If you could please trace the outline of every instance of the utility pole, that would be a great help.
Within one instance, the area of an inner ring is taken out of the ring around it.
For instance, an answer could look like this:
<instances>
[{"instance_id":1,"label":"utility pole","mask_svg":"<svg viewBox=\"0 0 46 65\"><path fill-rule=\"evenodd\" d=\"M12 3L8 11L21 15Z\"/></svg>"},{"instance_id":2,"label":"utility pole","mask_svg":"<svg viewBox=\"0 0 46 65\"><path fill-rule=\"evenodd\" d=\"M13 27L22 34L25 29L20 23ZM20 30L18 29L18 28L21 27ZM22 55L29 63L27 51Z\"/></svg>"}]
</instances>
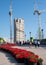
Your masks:
<instances>
[{"instance_id":1,"label":"utility pole","mask_svg":"<svg viewBox=\"0 0 46 65\"><path fill-rule=\"evenodd\" d=\"M10 43L12 43L12 0L10 0L10 9L9 13L10 19Z\"/></svg>"}]
</instances>

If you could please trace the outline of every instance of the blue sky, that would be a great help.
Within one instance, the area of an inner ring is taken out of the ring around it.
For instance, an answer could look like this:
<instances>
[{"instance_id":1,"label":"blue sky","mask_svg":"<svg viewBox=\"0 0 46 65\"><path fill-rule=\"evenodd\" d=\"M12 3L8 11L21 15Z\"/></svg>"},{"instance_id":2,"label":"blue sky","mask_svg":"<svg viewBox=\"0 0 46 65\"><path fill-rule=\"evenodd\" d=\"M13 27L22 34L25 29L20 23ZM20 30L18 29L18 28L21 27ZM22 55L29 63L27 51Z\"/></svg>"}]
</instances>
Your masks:
<instances>
[{"instance_id":1,"label":"blue sky","mask_svg":"<svg viewBox=\"0 0 46 65\"><path fill-rule=\"evenodd\" d=\"M29 39L30 35L29 32L31 32L31 37L32 35L35 39L37 37L38 25L38 16L37 15L33 15L34 7L34 2L35 0L18 0L12 0L12 7L13 11L12 22L12 31L13 31L14 31L14 27L13 22L14 24L14 18L24 18L24 28L26 35L26 39ZM10 36L10 21L9 12L10 4L10 0L0 0L0 37L6 38L4 37L9 38ZM42 24L41 22L41 28L45 29L44 30L44 36L46 39L46 12L42 12L41 16L41 20ZM35 1L37 1L37 8L41 10L46 10L46 0L37 0ZM11 32L13 33L14 33L14 32Z\"/></svg>"}]
</instances>

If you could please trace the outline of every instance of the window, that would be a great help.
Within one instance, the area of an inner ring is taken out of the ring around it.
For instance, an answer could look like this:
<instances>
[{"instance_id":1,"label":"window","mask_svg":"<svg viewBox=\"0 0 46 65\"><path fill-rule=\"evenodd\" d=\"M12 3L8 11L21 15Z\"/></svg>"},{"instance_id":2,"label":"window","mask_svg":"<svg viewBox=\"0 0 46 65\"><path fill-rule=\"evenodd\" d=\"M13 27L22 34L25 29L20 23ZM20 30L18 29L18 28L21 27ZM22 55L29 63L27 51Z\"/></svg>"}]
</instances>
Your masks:
<instances>
[{"instance_id":1,"label":"window","mask_svg":"<svg viewBox=\"0 0 46 65\"><path fill-rule=\"evenodd\" d=\"M18 19L16 19L16 22L18 22Z\"/></svg>"},{"instance_id":2,"label":"window","mask_svg":"<svg viewBox=\"0 0 46 65\"><path fill-rule=\"evenodd\" d=\"M21 23L21 19L19 19L19 23Z\"/></svg>"}]
</instances>

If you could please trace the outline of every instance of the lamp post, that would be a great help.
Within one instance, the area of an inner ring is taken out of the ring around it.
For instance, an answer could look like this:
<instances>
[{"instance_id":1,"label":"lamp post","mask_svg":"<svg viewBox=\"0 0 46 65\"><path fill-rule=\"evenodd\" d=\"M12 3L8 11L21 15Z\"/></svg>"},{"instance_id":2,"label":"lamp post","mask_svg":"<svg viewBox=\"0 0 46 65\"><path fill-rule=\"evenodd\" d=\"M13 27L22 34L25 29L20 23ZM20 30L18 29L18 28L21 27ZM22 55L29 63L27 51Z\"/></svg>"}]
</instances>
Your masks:
<instances>
[{"instance_id":1,"label":"lamp post","mask_svg":"<svg viewBox=\"0 0 46 65\"><path fill-rule=\"evenodd\" d=\"M25 42L26 40L26 33L25 35Z\"/></svg>"},{"instance_id":2,"label":"lamp post","mask_svg":"<svg viewBox=\"0 0 46 65\"><path fill-rule=\"evenodd\" d=\"M10 9L9 13L10 19L10 41L12 44L12 0L10 0Z\"/></svg>"},{"instance_id":3,"label":"lamp post","mask_svg":"<svg viewBox=\"0 0 46 65\"><path fill-rule=\"evenodd\" d=\"M29 32L30 36L30 42L31 40L31 32Z\"/></svg>"},{"instance_id":4,"label":"lamp post","mask_svg":"<svg viewBox=\"0 0 46 65\"><path fill-rule=\"evenodd\" d=\"M30 38L31 36L31 32L29 32L30 34Z\"/></svg>"}]
</instances>

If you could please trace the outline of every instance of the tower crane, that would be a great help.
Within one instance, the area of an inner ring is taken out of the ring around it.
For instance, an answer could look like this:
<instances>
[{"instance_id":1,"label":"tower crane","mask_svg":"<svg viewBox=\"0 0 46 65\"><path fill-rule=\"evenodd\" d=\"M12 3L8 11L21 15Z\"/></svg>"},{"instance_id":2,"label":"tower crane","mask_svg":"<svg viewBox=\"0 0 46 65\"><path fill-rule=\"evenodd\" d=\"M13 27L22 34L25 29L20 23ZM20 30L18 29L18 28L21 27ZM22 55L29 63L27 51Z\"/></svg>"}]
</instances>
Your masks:
<instances>
[{"instance_id":1,"label":"tower crane","mask_svg":"<svg viewBox=\"0 0 46 65\"><path fill-rule=\"evenodd\" d=\"M10 9L9 13L10 19L10 41L12 44L12 0L10 0Z\"/></svg>"},{"instance_id":2,"label":"tower crane","mask_svg":"<svg viewBox=\"0 0 46 65\"><path fill-rule=\"evenodd\" d=\"M36 5L37 7L36 3L37 4L35 1L34 7L35 6L33 15L34 13L34 15L37 14L38 16L38 39L41 40L42 38L41 27L41 19L40 14L41 16L42 12L46 12L46 10L40 10L36 9Z\"/></svg>"}]
</instances>

